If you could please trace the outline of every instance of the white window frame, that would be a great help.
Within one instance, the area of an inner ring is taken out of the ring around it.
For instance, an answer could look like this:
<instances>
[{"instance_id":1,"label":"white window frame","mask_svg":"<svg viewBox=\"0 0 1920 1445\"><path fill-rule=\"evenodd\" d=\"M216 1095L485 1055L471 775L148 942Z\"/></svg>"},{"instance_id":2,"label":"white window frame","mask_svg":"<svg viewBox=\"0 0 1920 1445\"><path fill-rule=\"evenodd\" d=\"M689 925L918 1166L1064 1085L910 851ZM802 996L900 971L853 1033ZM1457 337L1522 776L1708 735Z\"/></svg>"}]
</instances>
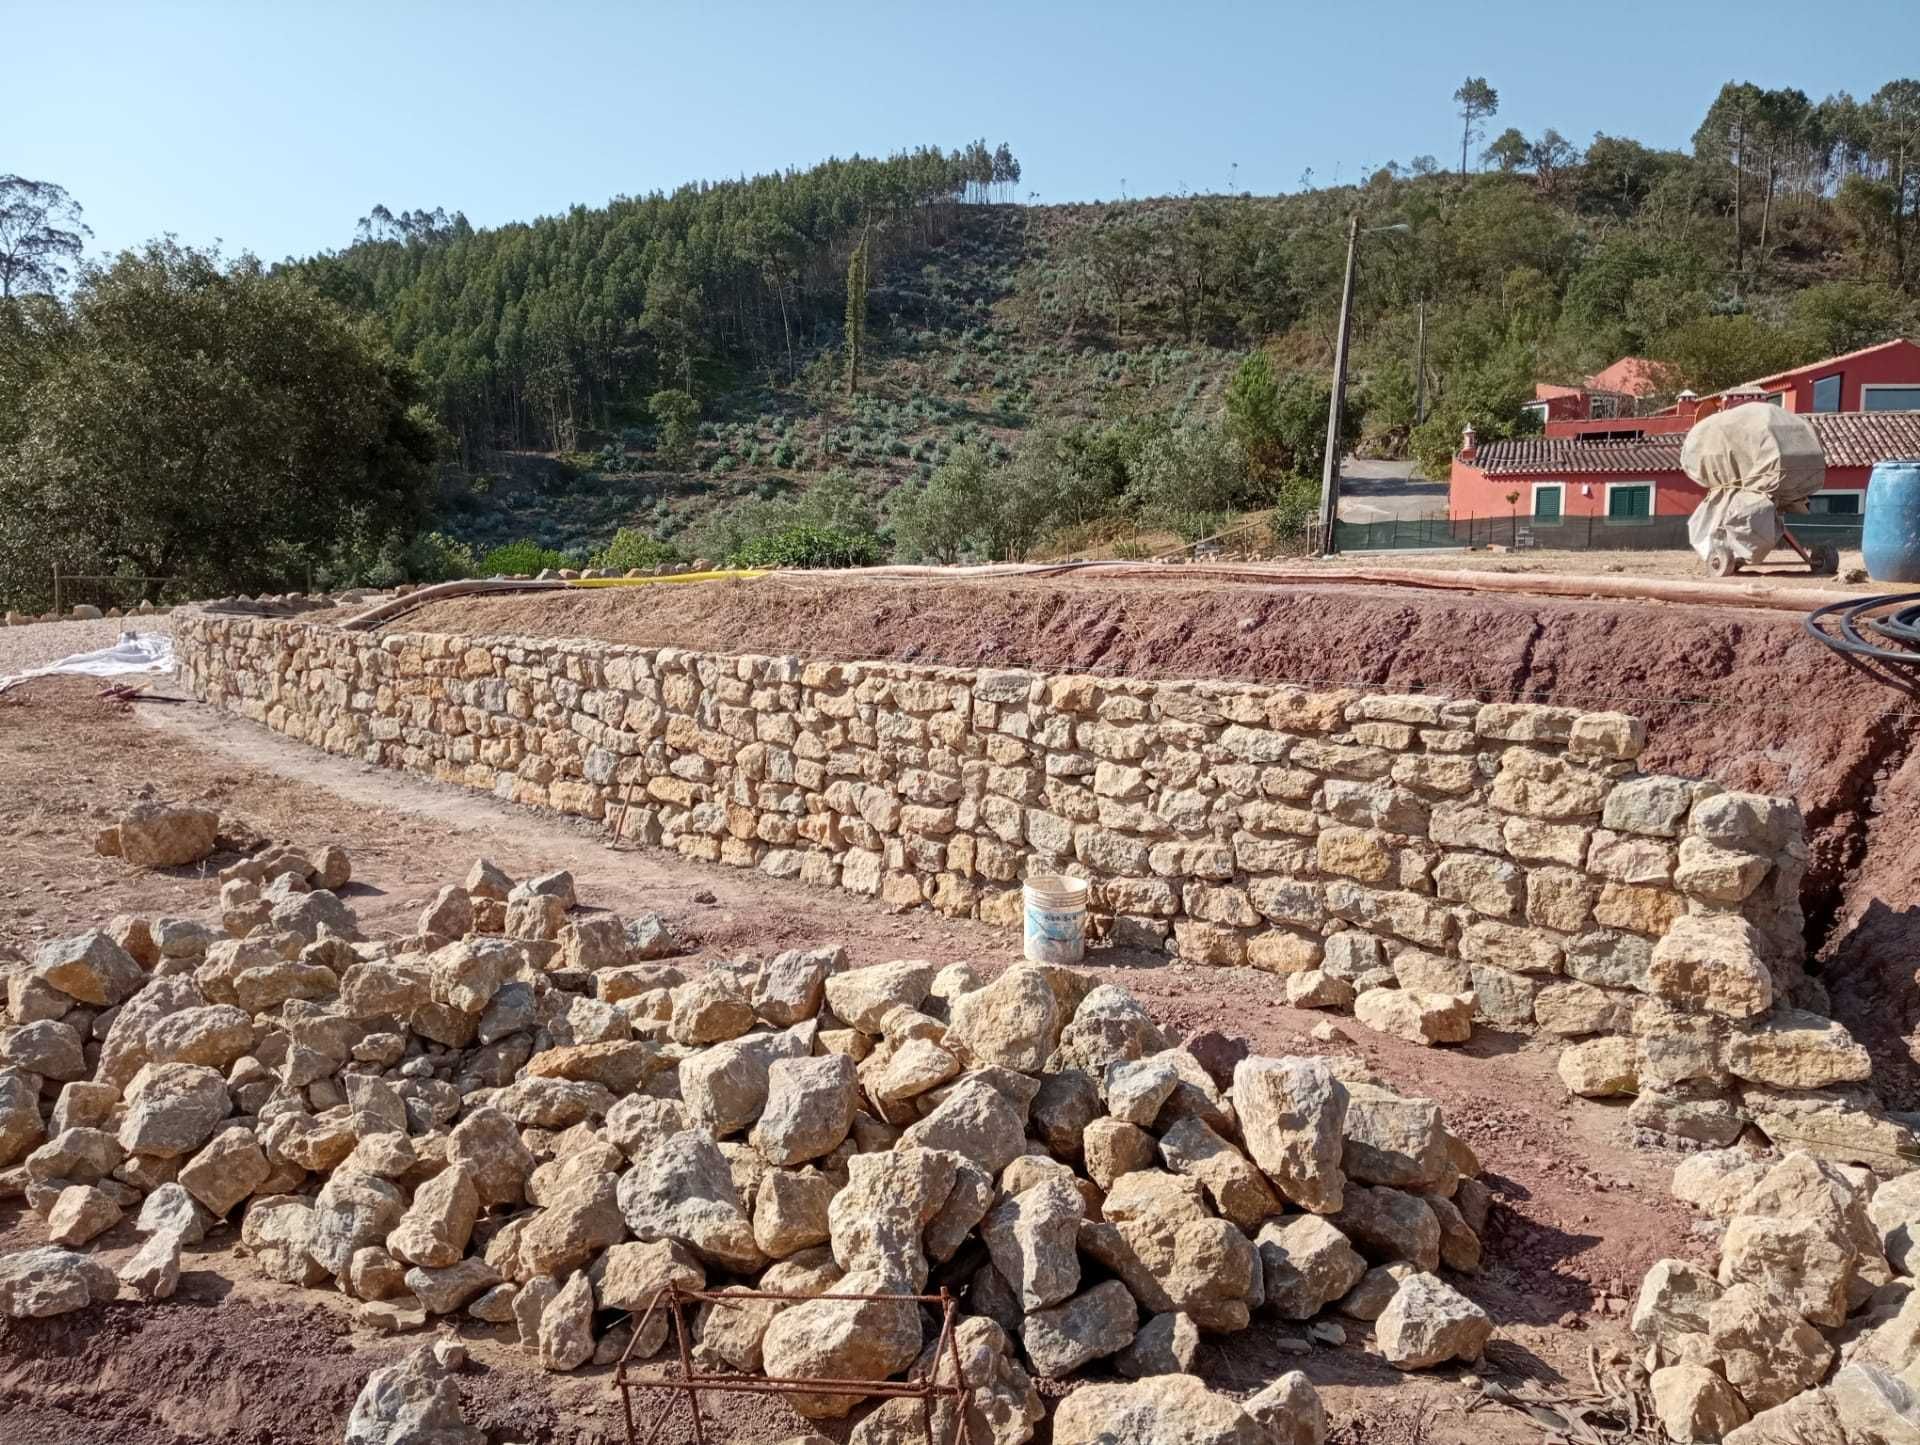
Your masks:
<instances>
[{"instance_id":1,"label":"white window frame","mask_svg":"<svg viewBox=\"0 0 1920 1445\"><path fill-rule=\"evenodd\" d=\"M1843 516L1864 517L1865 490L1861 488L1824 488L1808 496L1809 501L1816 497L1833 496L1846 496L1855 498L1858 504L1857 510L1852 513L1822 513L1817 515L1823 516Z\"/></svg>"},{"instance_id":2,"label":"white window frame","mask_svg":"<svg viewBox=\"0 0 1920 1445\"><path fill-rule=\"evenodd\" d=\"M1588 417L1593 420L1619 420L1618 400L1614 395L1603 393L1590 394L1588 401Z\"/></svg>"},{"instance_id":3,"label":"white window frame","mask_svg":"<svg viewBox=\"0 0 1920 1445\"><path fill-rule=\"evenodd\" d=\"M1523 405L1520 409L1522 415L1535 415L1543 427L1550 418L1550 403L1545 400L1537 400Z\"/></svg>"},{"instance_id":4,"label":"white window frame","mask_svg":"<svg viewBox=\"0 0 1920 1445\"><path fill-rule=\"evenodd\" d=\"M1785 390L1776 390L1762 393L1761 399L1768 404L1784 408L1786 395Z\"/></svg>"},{"instance_id":5,"label":"white window frame","mask_svg":"<svg viewBox=\"0 0 1920 1445\"><path fill-rule=\"evenodd\" d=\"M1611 482L1605 483L1604 509L1602 519L1607 522L1620 521L1651 521L1657 518L1658 492L1657 483L1650 479L1629 481ZM1611 502L1615 491L1621 488L1647 489L1649 496L1649 511L1645 518L1622 519L1613 517Z\"/></svg>"},{"instance_id":6,"label":"white window frame","mask_svg":"<svg viewBox=\"0 0 1920 1445\"><path fill-rule=\"evenodd\" d=\"M1531 484L1530 501L1530 519L1536 521L1542 520L1538 507L1538 498L1543 489L1554 489L1559 495L1560 504L1559 511L1551 520L1557 522L1564 522L1566 518L1565 506L1567 482L1563 481L1538 481Z\"/></svg>"},{"instance_id":7,"label":"white window frame","mask_svg":"<svg viewBox=\"0 0 1920 1445\"><path fill-rule=\"evenodd\" d=\"M1809 378L1808 385L1809 414L1835 414L1843 410L1845 379L1844 371ZM1821 383L1829 381L1837 383L1838 392L1832 413L1821 413L1817 404L1817 388Z\"/></svg>"},{"instance_id":8,"label":"white window frame","mask_svg":"<svg viewBox=\"0 0 1920 1445\"><path fill-rule=\"evenodd\" d=\"M1861 389L1860 407L1862 411L1875 410L1867 404L1869 393L1888 390L1915 390L1920 384L1913 382L1898 383L1862 384Z\"/></svg>"}]
</instances>

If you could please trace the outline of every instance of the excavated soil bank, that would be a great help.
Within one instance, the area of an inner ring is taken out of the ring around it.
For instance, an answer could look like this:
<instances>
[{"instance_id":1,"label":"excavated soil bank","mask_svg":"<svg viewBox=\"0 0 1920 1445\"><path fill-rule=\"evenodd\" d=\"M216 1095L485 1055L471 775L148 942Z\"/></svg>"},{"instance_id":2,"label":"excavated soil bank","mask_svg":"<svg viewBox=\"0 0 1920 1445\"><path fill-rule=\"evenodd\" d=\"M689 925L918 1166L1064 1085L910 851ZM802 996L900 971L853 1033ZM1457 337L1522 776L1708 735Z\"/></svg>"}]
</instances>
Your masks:
<instances>
[{"instance_id":1,"label":"excavated soil bank","mask_svg":"<svg viewBox=\"0 0 1920 1445\"><path fill-rule=\"evenodd\" d=\"M782 575L755 581L459 599L430 604L391 623L390 631L579 636L631 644L834 658L1016 666L1149 677L1211 677L1473 696L1627 710L1647 719L1651 741L1640 765L1796 798L1807 816L1810 858L1804 897L1810 937L1838 1016L1875 1053L1878 1085L1894 1107L1920 1107L1920 1074L1908 1038L1920 1024L1920 807L1920 765L1912 760L1920 704L1810 639L1796 615L1746 609L1409 592L1390 588L1194 583L1171 573L1165 583L1074 578L1008 582L850 581Z\"/></svg>"}]
</instances>

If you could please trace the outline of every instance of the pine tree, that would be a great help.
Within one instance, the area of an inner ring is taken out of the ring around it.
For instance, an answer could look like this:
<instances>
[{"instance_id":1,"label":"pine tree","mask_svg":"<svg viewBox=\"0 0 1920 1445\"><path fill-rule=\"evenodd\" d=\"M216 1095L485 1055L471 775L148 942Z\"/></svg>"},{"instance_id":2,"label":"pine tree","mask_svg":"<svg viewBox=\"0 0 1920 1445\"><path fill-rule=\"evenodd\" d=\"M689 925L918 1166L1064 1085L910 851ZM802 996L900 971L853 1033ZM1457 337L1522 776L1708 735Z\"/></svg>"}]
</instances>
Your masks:
<instances>
[{"instance_id":1,"label":"pine tree","mask_svg":"<svg viewBox=\"0 0 1920 1445\"><path fill-rule=\"evenodd\" d=\"M868 279L868 238L864 235L849 258L846 286L847 294L845 320L846 387L849 397L857 391L861 363L863 355L866 324Z\"/></svg>"}]
</instances>

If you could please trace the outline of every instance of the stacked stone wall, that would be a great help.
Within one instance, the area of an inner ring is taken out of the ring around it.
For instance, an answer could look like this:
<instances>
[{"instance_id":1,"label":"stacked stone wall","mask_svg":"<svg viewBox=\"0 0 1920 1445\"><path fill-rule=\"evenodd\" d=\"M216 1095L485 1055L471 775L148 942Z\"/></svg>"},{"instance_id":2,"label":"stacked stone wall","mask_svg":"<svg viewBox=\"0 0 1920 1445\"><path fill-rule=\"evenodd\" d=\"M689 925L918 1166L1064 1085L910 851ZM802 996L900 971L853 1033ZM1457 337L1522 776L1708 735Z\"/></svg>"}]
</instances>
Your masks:
<instances>
[{"instance_id":1,"label":"stacked stone wall","mask_svg":"<svg viewBox=\"0 0 1920 1445\"><path fill-rule=\"evenodd\" d=\"M325 625L197 611L175 619L180 664L198 696L314 746L591 820L630 842L953 915L1016 924L1025 876L1062 871L1090 878L1094 932L1199 964L1246 965L1283 976L1293 1001L1346 1006L1384 986L1412 999L1462 999L1485 1026L1608 1042L1586 1052L1578 1086L1588 1092L1725 1093L1729 1084L1820 1086L1857 1072L1855 1060L1788 1078L1770 1041L1794 1005L1825 1011L1802 967L1803 820L1791 801L1729 792L1711 782L1638 772L1645 725L1623 713L1341 690L720 655L572 640L349 633Z\"/></svg>"}]
</instances>

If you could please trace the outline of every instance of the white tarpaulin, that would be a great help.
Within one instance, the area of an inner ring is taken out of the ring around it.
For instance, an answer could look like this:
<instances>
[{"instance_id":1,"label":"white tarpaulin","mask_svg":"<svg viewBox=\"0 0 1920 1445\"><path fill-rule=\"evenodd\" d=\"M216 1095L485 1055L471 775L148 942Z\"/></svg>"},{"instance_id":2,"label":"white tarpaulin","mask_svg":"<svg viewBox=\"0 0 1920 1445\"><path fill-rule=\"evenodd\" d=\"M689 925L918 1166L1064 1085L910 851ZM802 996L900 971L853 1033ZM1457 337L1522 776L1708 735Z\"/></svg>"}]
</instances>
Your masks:
<instances>
[{"instance_id":1,"label":"white tarpaulin","mask_svg":"<svg viewBox=\"0 0 1920 1445\"><path fill-rule=\"evenodd\" d=\"M114 646L93 652L72 655L45 666L0 678L0 693L18 683L35 677L67 674L103 677L171 673L174 669L173 640L169 634L124 632Z\"/></svg>"},{"instance_id":2,"label":"white tarpaulin","mask_svg":"<svg viewBox=\"0 0 1920 1445\"><path fill-rule=\"evenodd\" d=\"M1710 561L1717 542L1742 564L1761 563L1782 538L1781 511L1805 511L1807 498L1820 489L1825 479L1824 452L1816 433L1804 418L1771 404L1751 401L1707 417L1689 429L1682 446L1681 462L1686 473L1708 493L1688 519L1690 545L1703 560Z\"/></svg>"},{"instance_id":3,"label":"white tarpaulin","mask_svg":"<svg viewBox=\"0 0 1920 1445\"><path fill-rule=\"evenodd\" d=\"M1759 492L1742 489L1724 489L1711 492L1689 517L1688 530L1691 547L1704 560L1710 560L1715 541L1724 543L1733 556L1745 565L1763 562L1780 540L1782 530L1779 514L1773 503Z\"/></svg>"}]
</instances>

